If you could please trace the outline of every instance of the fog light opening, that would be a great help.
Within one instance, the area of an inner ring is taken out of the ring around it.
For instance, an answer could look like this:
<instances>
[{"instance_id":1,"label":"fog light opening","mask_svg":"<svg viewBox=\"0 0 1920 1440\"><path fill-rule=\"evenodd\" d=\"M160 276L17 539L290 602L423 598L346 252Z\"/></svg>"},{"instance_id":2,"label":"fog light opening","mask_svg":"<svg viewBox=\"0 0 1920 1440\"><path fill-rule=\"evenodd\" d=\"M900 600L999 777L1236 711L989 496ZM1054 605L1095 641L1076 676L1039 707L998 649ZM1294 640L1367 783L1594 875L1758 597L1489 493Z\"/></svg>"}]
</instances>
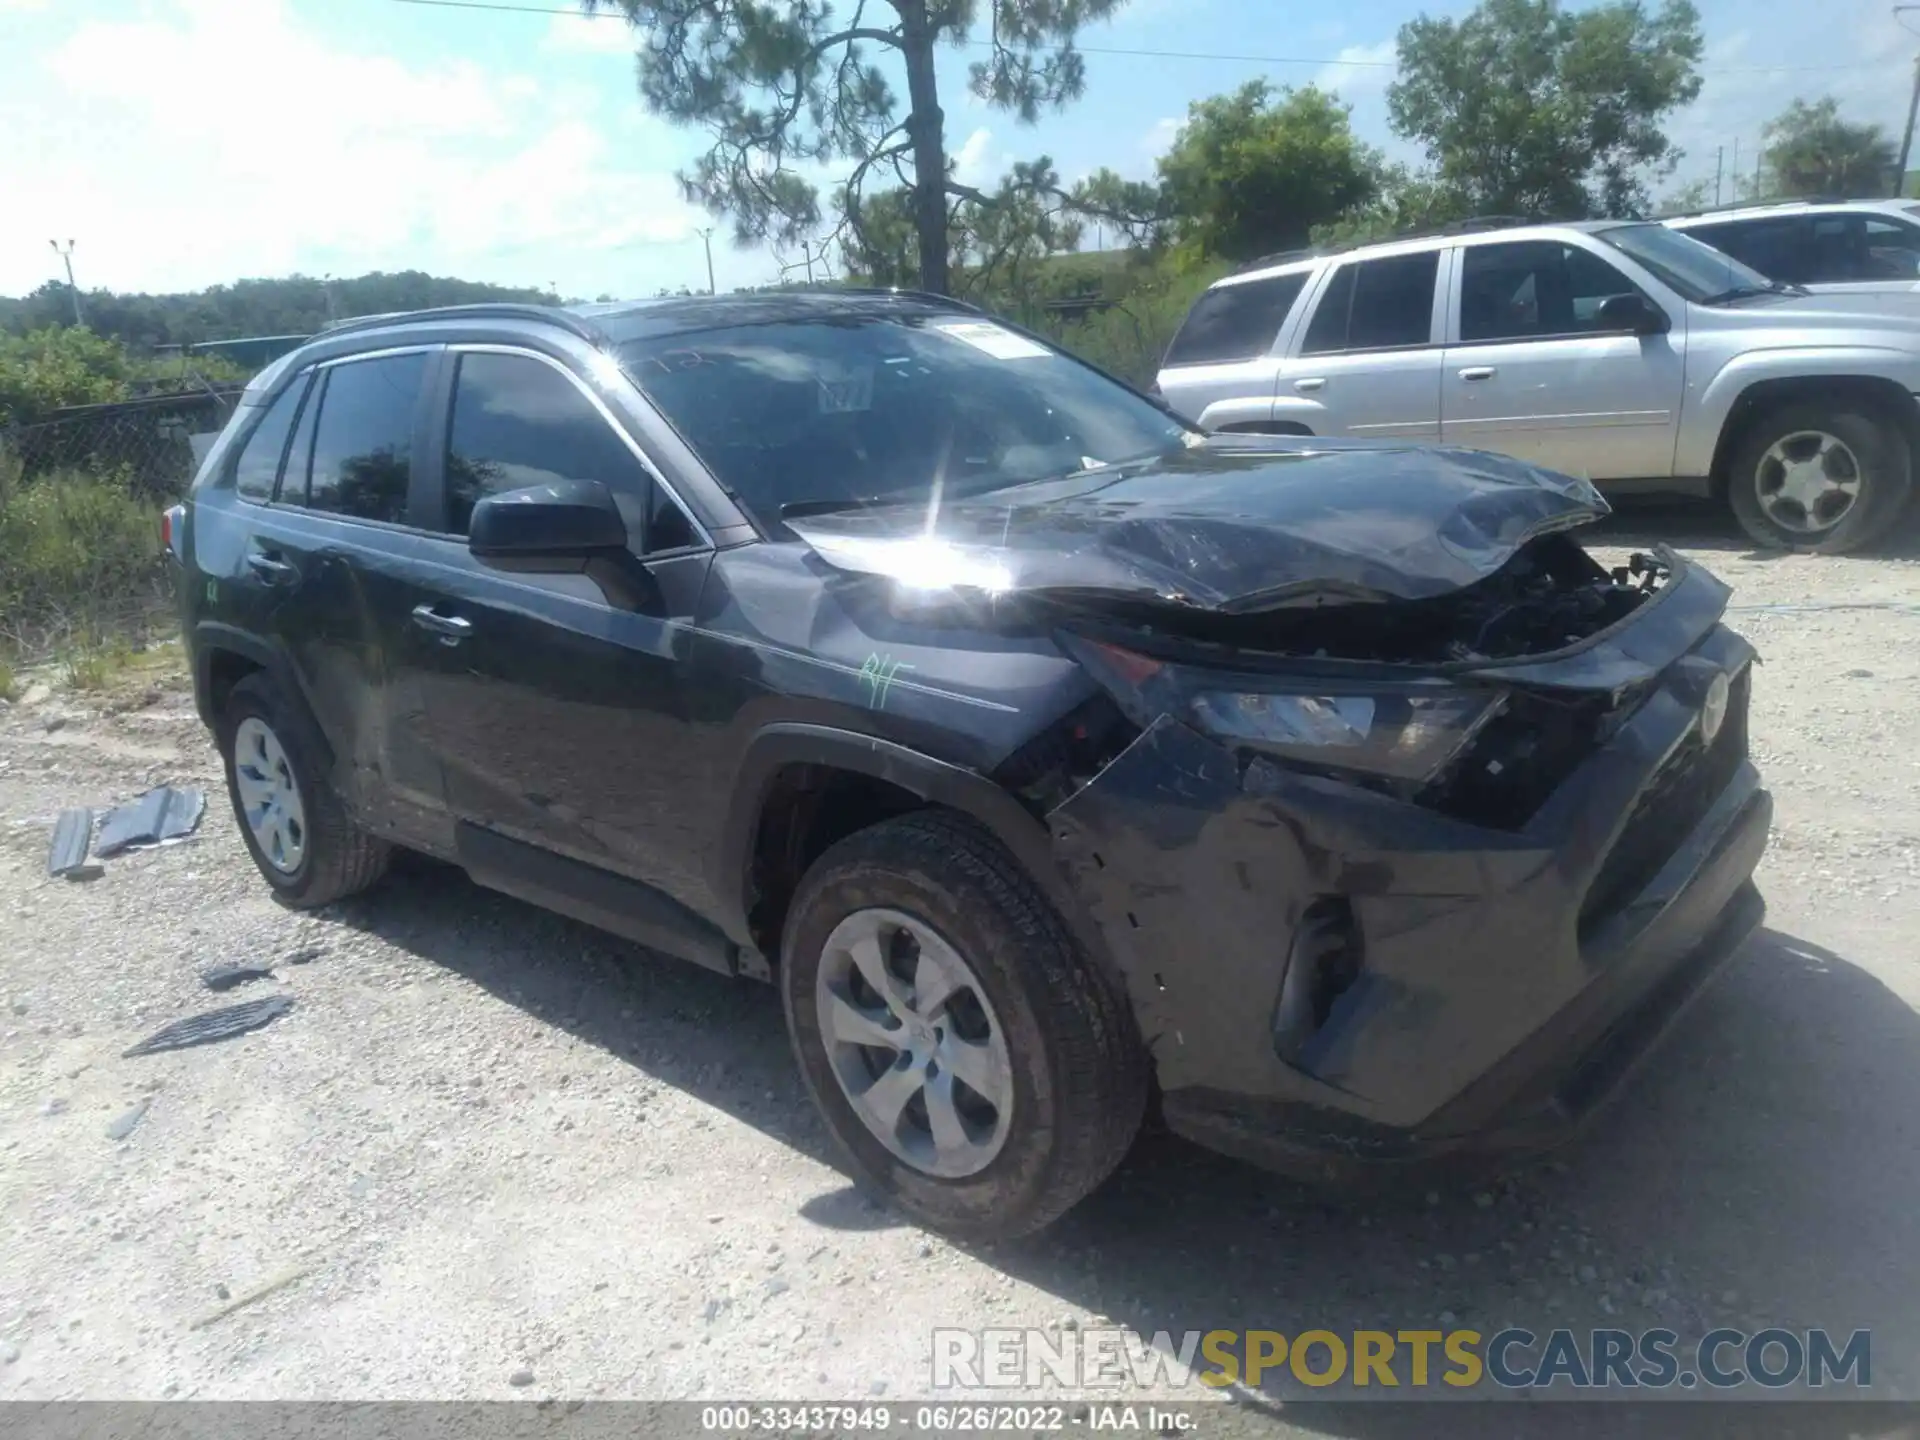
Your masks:
<instances>
[{"instance_id":1,"label":"fog light opening","mask_svg":"<svg viewBox=\"0 0 1920 1440\"><path fill-rule=\"evenodd\" d=\"M1294 933L1273 1018L1273 1039L1276 1052L1289 1063L1297 1064L1309 1044L1327 1022L1338 1000L1358 980L1362 961L1361 943L1350 900L1343 896L1321 896L1308 905Z\"/></svg>"}]
</instances>

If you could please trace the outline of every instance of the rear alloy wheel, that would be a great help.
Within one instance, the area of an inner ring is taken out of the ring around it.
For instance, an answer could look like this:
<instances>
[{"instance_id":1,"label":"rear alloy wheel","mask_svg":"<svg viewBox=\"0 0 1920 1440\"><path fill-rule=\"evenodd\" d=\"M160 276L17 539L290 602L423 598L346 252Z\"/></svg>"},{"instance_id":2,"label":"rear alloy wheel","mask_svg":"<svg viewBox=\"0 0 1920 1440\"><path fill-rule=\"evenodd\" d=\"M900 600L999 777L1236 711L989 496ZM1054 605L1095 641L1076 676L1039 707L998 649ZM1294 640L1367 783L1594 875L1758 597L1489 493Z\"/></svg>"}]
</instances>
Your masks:
<instances>
[{"instance_id":1,"label":"rear alloy wheel","mask_svg":"<svg viewBox=\"0 0 1920 1440\"><path fill-rule=\"evenodd\" d=\"M1051 1222L1097 1186L1123 1158L1139 1127L1148 1094L1148 1061L1120 987L1086 956L1030 875L981 827L957 815L929 810L887 821L842 840L814 862L790 908L781 949L781 985L789 1030L807 1087L857 1177L926 1226L969 1240L996 1240L1028 1233Z\"/></svg>"},{"instance_id":2,"label":"rear alloy wheel","mask_svg":"<svg viewBox=\"0 0 1920 1440\"><path fill-rule=\"evenodd\" d=\"M386 872L391 847L355 826L340 799L326 783L320 758L323 752L306 711L262 672L241 678L225 705L219 736L232 804L244 841L261 874L285 902L303 909L318 906L365 889Z\"/></svg>"},{"instance_id":3,"label":"rear alloy wheel","mask_svg":"<svg viewBox=\"0 0 1920 1440\"><path fill-rule=\"evenodd\" d=\"M1901 431L1872 414L1807 403L1787 406L1752 429L1733 458L1728 476L1728 498L1737 518L1750 536L1766 546L1829 554L1853 551L1882 537L1904 512L1911 487L1909 446Z\"/></svg>"}]
</instances>

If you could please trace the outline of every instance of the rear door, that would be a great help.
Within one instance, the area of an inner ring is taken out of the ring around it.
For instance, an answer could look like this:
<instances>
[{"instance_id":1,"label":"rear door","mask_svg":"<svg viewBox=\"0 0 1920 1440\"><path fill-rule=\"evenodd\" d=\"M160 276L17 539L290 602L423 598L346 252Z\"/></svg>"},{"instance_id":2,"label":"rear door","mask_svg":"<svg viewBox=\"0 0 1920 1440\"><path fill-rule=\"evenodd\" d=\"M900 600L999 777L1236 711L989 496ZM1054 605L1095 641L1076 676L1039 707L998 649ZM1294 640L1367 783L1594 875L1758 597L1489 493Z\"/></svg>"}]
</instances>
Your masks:
<instances>
[{"instance_id":1,"label":"rear door","mask_svg":"<svg viewBox=\"0 0 1920 1440\"><path fill-rule=\"evenodd\" d=\"M511 345L453 347L438 430L444 481L431 569L433 590L413 612L405 654L421 675L452 812L460 822L460 859L486 883L579 913L675 953L691 953L674 935L634 928L639 910L671 932L684 918L677 906L706 895L697 836L715 798L698 790L689 761L688 710L680 673L712 547L608 408L560 360ZM584 575L507 574L474 561L464 543L472 509L485 496L561 479L606 483L626 519L640 582L637 595L610 597ZM604 889L585 871L547 868L515 847L534 847L640 884Z\"/></svg>"},{"instance_id":2,"label":"rear door","mask_svg":"<svg viewBox=\"0 0 1920 1440\"><path fill-rule=\"evenodd\" d=\"M1644 293L1607 260L1568 239L1473 244L1460 249L1453 343L1445 353L1443 437L1448 444L1498 451L1594 480L1670 476L1684 383L1684 314L1668 316L1675 327L1667 333L1644 336L1605 328L1599 309L1612 296Z\"/></svg>"},{"instance_id":3,"label":"rear door","mask_svg":"<svg viewBox=\"0 0 1920 1440\"><path fill-rule=\"evenodd\" d=\"M244 565L268 612L265 628L285 645L300 686L334 753L334 782L362 823L381 833L433 851L446 847L444 792L417 690L393 660L414 595L413 562L422 548L416 491L439 347L421 345L340 359L318 367L304 392L273 495L249 538ZM249 482L245 452L239 480Z\"/></svg>"},{"instance_id":4,"label":"rear door","mask_svg":"<svg viewBox=\"0 0 1920 1440\"><path fill-rule=\"evenodd\" d=\"M1222 281L1201 295L1168 348L1158 382L1163 397L1182 415L1207 430L1262 427L1273 418L1277 344L1284 339L1287 320L1313 271L1309 267L1286 273Z\"/></svg>"},{"instance_id":5,"label":"rear door","mask_svg":"<svg viewBox=\"0 0 1920 1440\"><path fill-rule=\"evenodd\" d=\"M1295 421L1313 434L1430 442L1440 439L1440 373L1442 353L1439 343L1441 250L1427 249L1406 254L1340 262L1325 275L1310 302L1312 309L1281 367L1273 412L1275 421Z\"/></svg>"}]
</instances>

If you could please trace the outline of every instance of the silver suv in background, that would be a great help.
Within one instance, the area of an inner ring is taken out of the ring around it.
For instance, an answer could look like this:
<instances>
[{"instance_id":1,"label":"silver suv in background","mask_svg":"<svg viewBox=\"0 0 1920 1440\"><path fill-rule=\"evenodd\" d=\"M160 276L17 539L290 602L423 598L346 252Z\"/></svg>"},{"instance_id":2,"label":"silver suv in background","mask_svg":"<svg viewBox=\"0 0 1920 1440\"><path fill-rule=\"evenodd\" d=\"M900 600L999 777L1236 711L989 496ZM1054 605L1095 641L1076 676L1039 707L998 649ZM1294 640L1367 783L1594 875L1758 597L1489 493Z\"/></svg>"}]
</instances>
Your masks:
<instances>
[{"instance_id":1,"label":"silver suv in background","mask_svg":"<svg viewBox=\"0 0 1920 1440\"><path fill-rule=\"evenodd\" d=\"M1896 199L1869 199L1849 201L1784 201L1719 209L1662 218L1662 223L1726 253L1775 280L1825 291L1858 290L1865 291L1914 290L1920 283L1920 203Z\"/></svg>"},{"instance_id":2,"label":"silver suv in background","mask_svg":"<svg viewBox=\"0 0 1920 1440\"><path fill-rule=\"evenodd\" d=\"M1584 477L1607 489L1720 497L1752 538L1766 545L1830 553L1850 551L1888 532L1906 510L1920 430L1920 294L1818 295L1771 280L1724 254L1654 222L1582 222L1467 228L1327 253L1276 256L1216 283L1196 303L1164 359L1157 389L1172 407L1205 429L1344 437L1494 450Z\"/></svg>"}]
</instances>

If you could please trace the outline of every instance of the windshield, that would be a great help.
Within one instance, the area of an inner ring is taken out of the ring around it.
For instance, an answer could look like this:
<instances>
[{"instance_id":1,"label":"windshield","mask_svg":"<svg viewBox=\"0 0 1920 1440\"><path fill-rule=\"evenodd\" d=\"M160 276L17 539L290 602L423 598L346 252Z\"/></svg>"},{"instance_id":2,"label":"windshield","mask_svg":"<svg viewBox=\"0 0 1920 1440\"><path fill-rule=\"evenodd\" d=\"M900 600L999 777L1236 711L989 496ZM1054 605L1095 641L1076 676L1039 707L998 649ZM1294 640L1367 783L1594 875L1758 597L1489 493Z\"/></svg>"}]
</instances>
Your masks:
<instances>
[{"instance_id":1,"label":"windshield","mask_svg":"<svg viewBox=\"0 0 1920 1440\"><path fill-rule=\"evenodd\" d=\"M1658 224L1647 223L1609 227L1595 231L1595 237L1635 260L1676 291L1693 303L1715 303L1745 294L1771 293L1782 288L1769 278L1736 259L1689 236Z\"/></svg>"},{"instance_id":2,"label":"windshield","mask_svg":"<svg viewBox=\"0 0 1920 1440\"><path fill-rule=\"evenodd\" d=\"M620 346L622 365L735 497L771 532L787 513L874 501L918 501L957 496L1168 453L1189 444L1189 428L1139 396L1081 364L983 318L942 312L810 318L657 337Z\"/></svg>"}]
</instances>

